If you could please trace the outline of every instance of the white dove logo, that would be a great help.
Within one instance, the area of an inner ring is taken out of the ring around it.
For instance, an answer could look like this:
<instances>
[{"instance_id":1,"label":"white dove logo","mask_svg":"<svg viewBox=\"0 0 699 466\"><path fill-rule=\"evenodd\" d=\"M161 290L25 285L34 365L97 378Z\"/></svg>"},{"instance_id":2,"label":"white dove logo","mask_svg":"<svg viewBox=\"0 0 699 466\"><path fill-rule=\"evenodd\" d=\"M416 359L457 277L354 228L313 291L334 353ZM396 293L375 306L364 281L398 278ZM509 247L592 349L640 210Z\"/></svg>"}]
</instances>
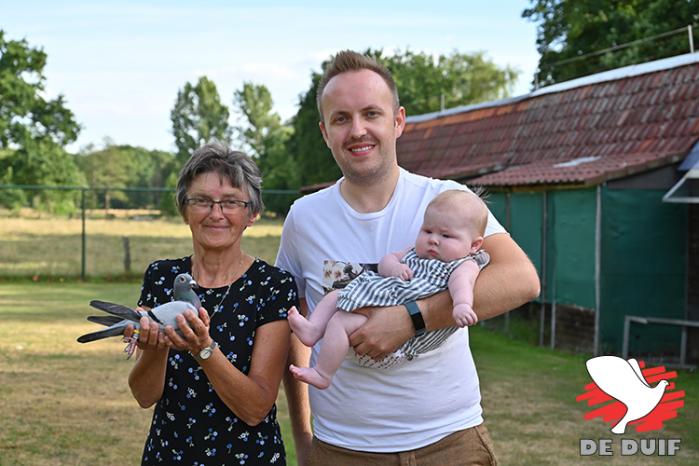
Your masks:
<instances>
[{"instance_id":1,"label":"white dove logo","mask_svg":"<svg viewBox=\"0 0 699 466\"><path fill-rule=\"evenodd\" d=\"M594 382L601 390L621 403L627 408L626 414L622 418L611 430L614 434L623 434L628 423L644 417L652 411L660 403L669 381L662 380L654 387L650 387L642 374L638 362L634 359L625 360L615 356L601 356L590 359L586 363L587 369Z\"/></svg>"}]
</instances>

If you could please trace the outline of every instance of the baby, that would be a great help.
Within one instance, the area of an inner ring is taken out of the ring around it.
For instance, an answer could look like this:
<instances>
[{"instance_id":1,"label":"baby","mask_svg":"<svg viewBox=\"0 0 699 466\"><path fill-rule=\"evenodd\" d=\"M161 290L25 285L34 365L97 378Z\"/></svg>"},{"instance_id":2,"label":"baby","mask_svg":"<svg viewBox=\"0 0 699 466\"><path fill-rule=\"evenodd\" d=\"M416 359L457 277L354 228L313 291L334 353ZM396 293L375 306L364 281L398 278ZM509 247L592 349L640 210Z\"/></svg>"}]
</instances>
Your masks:
<instances>
[{"instance_id":1,"label":"baby","mask_svg":"<svg viewBox=\"0 0 699 466\"><path fill-rule=\"evenodd\" d=\"M302 368L291 365L290 370L296 378L321 389L327 388L349 349L349 336L367 320L366 316L350 311L369 306L392 306L424 298L448 288L454 305L453 317L458 326L474 325L478 319L472 308L474 283L479 272L489 261L489 256L481 248L488 215L487 207L477 195L467 191L448 190L435 197L427 207L422 225L414 247L406 251L389 254L382 258L378 266L379 274L366 270L342 289L331 292L320 301L308 320L293 307L288 314L289 324L296 335L306 346L311 346L323 337L322 347L315 367Z\"/></svg>"}]
</instances>

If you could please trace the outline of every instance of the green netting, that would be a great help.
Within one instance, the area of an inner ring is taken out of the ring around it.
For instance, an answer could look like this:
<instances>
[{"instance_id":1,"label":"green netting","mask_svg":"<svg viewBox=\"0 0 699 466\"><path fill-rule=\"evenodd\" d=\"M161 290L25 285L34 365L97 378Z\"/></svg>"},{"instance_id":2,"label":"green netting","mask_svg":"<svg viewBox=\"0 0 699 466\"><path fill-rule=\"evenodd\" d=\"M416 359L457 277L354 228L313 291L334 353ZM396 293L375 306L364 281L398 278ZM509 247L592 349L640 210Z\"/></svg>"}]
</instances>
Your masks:
<instances>
[{"instance_id":1,"label":"green netting","mask_svg":"<svg viewBox=\"0 0 699 466\"><path fill-rule=\"evenodd\" d=\"M687 210L685 205L665 203L661 201L663 190L611 190L604 188L603 193L602 240L600 339L603 349L621 352L624 318L625 314L680 319L684 318L686 276L687 232ZM631 351L638 353L676 353L679 347L680 328L654 325L644 326L633 325L631 339Z\"/></svg>"},{"instance_id":2,"label":"green netting","mask_svg":"<svg viewBox=\"0 0 699 466\"><path fill-rule=\"evenodd\" d=\"M595 265L595 225L596 193L594 188L584 190L556 191L548 193L547 271L549 278L546 301L595 309L594 269Z\"/></svg>"},{"instance_id":3,"label":"green netting","mask_svg":"<svg viewBox=\"0 0 699 466\"><path fill-rule=\"evenodd\" d=\"M542 231L543 193L539 192L534 193L520 192L511 194L510 199L511 206L510 211L510 216L511 224L509 230L513 238L527 254L541 277L542 247Z\"/></svg>"},{"instance_id":4,"label":"green netting","mask_svg":"<svg viewBox=\"0 0 699 466\"><path fill-rule=\"evenodd\" d=\"M547 272L549 279L546 289L546 296L539 299L590 308L594 308L594 238L595 216L595 189L569 191L555 191L548 194L547 229ZM512 236L529 256L541 275L542 250L543 192L517 192L507 195L501 192L493 192L488 197L490 210L510 232ZM510 221L508 226L506 216L508 198L510 203Z\"/></svg>"},{"instance_id":5,"label":"green netting","mask_svg":"<svg viewBox=\"0 0 699 466\"><path fill-rule=\"evenodd\" d=\"M499 192L489 192L486 197L486 203L491 212L502 225L507 229L506 220L506 207L505 209L506 201L506 197L505 193Z\"/></svg>"},{"instance_id":6,"label":"green netting","mask_svg":"<svg viewBox=\"0 0 699 466\"><path fill-rule=\"evenodd\" d=\"M685 313L687 240L687 210L685 205L662 203L663 190L610 190L604 187L601 192L602 207L600 241L600 350L604 353L622 351L624 315L635 315L682 319ZM545 300L595 310L595 251L596 187L582 190L551 191L547 193L547 236L546 241L547 279ZM489 207L531 259L541 274L543 193L515 192L508 195L501 192L490 194ZM633 354L665 354L678 353L681 327L652 325L642 326L633 324L629 348ZM506 217L509 202L509 225Z\"/></svg>"}]
</instances>

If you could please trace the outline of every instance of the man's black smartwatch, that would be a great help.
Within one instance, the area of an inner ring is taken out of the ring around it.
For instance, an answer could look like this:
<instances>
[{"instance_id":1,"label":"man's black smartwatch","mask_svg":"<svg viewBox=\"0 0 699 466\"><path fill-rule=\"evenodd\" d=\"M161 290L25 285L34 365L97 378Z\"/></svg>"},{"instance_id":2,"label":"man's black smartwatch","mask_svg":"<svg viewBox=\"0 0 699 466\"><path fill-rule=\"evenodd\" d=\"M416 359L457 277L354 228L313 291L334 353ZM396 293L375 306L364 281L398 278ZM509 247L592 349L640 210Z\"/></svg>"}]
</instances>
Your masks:
<instances>
[{"instance_id":1,"label":"man's black smartwatch","mask_svg":"<svg viewBox=\"0 0 699 466\"><path fill-rule=\"evenodd\" d=\"M403 304L406 308L409 314L415 329L415 336L419 336L423 335L426 331L426 326L423 317L415 301L410 301Z\"/></svg>"}]
</instances>

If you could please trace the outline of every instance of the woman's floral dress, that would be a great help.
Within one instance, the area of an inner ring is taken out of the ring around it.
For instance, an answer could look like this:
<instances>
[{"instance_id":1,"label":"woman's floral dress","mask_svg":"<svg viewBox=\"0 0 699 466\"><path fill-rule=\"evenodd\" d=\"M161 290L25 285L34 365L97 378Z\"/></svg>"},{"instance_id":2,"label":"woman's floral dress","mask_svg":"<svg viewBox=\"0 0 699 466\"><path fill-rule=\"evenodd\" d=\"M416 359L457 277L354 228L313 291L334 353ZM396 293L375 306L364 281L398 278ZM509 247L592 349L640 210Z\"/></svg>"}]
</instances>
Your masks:
<instances>
[{"instance_id":1,"label":"woman's floral dress","mask_svg":"<svg viewBox=\"0 0 699 466\"><path fill-rule=\"evenodd\" d=\"M198 363L188 352L171 349L168 357L163 396L155 407L150 431L143 450L142 465L193 465L202 466L225 465L285 465L285 453L274 405L260 425L252 427L240 420L219 398ZM298 305L296 286L289 274L257 258L252 265L231 287L226 297L228 286L212 289L200 288L196 290L204 308L211 314L221 302L220 310L213 314L210 325L210 334L231 363L245 374L249 372L256 329L261 325L286 318L288 309ZM156 261L150 265L145 274L139 305L151 308L172 300L172 288L176 275L186 272L191 274L191 257L181 259Z\"/></svg>"}]
</instances>

